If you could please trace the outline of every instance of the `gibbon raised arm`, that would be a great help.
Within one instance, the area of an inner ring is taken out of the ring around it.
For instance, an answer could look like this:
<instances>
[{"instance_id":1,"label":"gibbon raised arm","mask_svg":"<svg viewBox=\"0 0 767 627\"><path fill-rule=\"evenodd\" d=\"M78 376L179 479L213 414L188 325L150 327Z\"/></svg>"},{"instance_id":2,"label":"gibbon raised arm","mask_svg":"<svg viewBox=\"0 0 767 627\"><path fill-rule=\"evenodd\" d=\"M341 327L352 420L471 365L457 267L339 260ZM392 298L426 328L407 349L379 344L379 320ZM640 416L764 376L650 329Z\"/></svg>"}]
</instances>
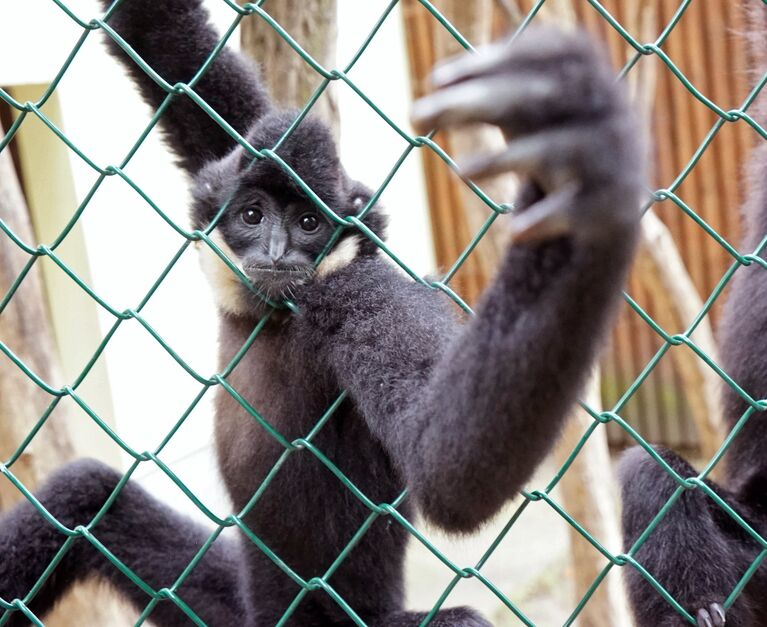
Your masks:
<instances>
[{"instance_id":1,"label":"gibbon raised arm","mask_svg":"<svg viewBox=\"0 0 767 627\"><path fill-rule=\"evenodd\" d=\"M316 272L312 265L334 228L279 166L268 159L254 161L181 94L159 122L184 168L195 176L192 224L202 228L228 202L213 233L219 244L261 291L275 298L291 295L300 313L273 315L226 381L288 440L305 436L343 388L350 395L311 442L375 503L392 502L406 486L411 492L397 510L409 517L416 505L428 519L451 531L472 531L516 493L552 446L590 368L618 299L635 244L643 166L635 126L620 87L598 53L581 37L547 29L532 29L512 45L498 45L480 55L453 60L435 71L436 92L416 106L416 117L423 126L487 122L501 126L511 143L501 155L481 155L466 170L476 175L514 169L526 179L522 211L510 220L515 239L471 321L460 324L446 296L403 277L358 230L348 228ZM302 579L323 576L369 515L369 510L309 451L299 451L286 458L243 522ZM177 593L208 625L275 625L301 589L248 538L233 544L220 537ZM154 588L171 585L203 541L205 533L130 482L92 533ZM109 23L170 84L190 81L217 39L198 0L124 0ZM403 562L407 531L386 517L379 517L327 582L368 625L417 626L426 614L403 610ZM271 106L252 68L235 54L226 51L194 89L256 148L272 147L296 116ZM222 475L237 512L249 502L284 450L227 392L219 391L216 414L216 445ZM346 175L324 124L307 117L281 145L277 153L339 215L353 215L369 200L369 191ZM64 540L26 503L0 518L0 598L23 598ZM40 493L40 501L68 525L87 524L119 476L90 461L61 470ZM221 265L206 264L220 307L220 364L224 367L241 348L267 307ZM81 538L42 588L31 608L42 614L77 577L97 575L107 578L140 610L150 599ZM288 623L303 626L347 625L352 621L323 589L307 593ZM165 98L164 92L114 45L109 46L154 108ZM471 609L441 609L431 625L471 627L489 624ZM188 618L167 600L151 613L160 626L186 625ZM386 223L380 207L373 207L364 222L381 237Z\"/></svg>"}]
</instances>

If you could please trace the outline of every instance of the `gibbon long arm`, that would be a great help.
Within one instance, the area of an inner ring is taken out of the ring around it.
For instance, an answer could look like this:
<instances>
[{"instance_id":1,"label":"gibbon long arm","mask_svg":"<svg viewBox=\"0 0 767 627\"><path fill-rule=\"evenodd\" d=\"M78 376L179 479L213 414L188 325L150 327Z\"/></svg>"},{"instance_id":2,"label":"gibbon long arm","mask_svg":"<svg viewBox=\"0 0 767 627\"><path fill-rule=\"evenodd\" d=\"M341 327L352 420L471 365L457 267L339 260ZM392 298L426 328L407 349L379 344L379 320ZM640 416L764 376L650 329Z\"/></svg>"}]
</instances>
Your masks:
<instances>
[{"instance_id":1,"label":"gibbon long arm","mask_svg":"<svg viewBox=\"0 0 767 627\"><path fill-rule=\"evenodd\" d=\"M568 240L510 250L493 285L483 297L474 319L464 326L450 324L449 317L432 317L424 312L422 287L402 285L403 278L378 260L353 265L328 278L325 287L306 293L299 301L305 312L306 333L315 335L318 355L332 365L341 385L349 389L369 426L395 460L425 516L447 529L469 531L485 520L522 487L551 446L586 377L608 317L631 255L631 238L625 233L626 240L582 245ZM327 308L330 298L351 304L345 311ZM380 340L373 345L365 341L373 326Z\"/></svg>"},{"instance_id":2,"label":"gibbon long arm","mask_svg":"<svg viewBox=\"0 0 767 627\"><path fill-rule=\"evenodd\" d=\"M318 350L359 405L366 422L398 464L425 515L447 529L470 530L489 517L524 484L553 443L586 378L617 300L634 249L641 178L640 149L633 125L610 71L600 62L590 45L556 31L534 30L511 48L499 45L479 58L462 58L437 69L441 89L417 106L423 123L440 125L482 121L500 125L512 139L506 151L473 163L477 173L515 167L539 188L539 199L511 219L512 234L528 243L512 243L492 285L483 296L474 319L464 326L450 325L424 308L423 286L403 286L403 280L379 260L350 265L298 298L309 330L317 339ZM565 53L569 60L569 95L563 94L560 74ZM365 341L375 331L377 342ZM331 299L349 306L332 306Z\"/></svg>"},{"instance_id":3,"label":"gibbon long arm","mask_svg":"<svg viewBox=\"0 0 767 627\"><path fill-rule=\"evenodd\" d=\"M198 2L186 2L182 0L124 0L107 22L156 73L172 86L190 82L206 61L221 38L208 23L208 11ZM271 104L262 85L255 65L226 46L219 53L204 75L193 87L194 91L240 134L244 134L252 124L271 110ZM236 142L192 99L183 93L177 94L159 121L170 146L178 156L179 165L194 175L205 164L222 157L236 146ZM144 99L152 108L157 109L168 96L166 92L110 38L109 49L123 64L139 88ZM112 3L102 0L105 8Z\"/></svg>"}]
</instances>

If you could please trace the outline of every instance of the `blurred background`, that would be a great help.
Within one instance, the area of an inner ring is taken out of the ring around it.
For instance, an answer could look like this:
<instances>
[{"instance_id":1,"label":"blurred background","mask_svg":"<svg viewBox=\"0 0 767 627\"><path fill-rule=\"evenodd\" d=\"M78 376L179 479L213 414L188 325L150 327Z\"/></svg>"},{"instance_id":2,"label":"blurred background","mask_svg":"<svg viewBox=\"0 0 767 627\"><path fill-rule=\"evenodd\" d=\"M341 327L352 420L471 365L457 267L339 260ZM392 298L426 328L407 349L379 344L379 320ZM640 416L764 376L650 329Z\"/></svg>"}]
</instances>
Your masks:
<instances>
[{"instance_id":1,"label":"blurred background","mask_svg":"<svg viewBox=\"0 0 767 627\"><path fill-rule=\"evenodd\" d=\"M473 46L492 40L530 17L588 29L603 41L616 69L630 68L625 79L646 122L652 170L648 190L663 190L645 216L645 242L626 292L669 334L684 332L698 315L730 265L739 241L739 207L745 195L744 166L758 135L744 122L724 124L719 112L741 107L766 66L743 33L764 26L767 12L760 1L606 0L602 2L507 0L439 0L432 3ZM19 103L36 102L57 83L40 108L52 127L30 113L17 128L17 109L0 100L0 124L13 131L0 184L0 215L32 247L53 244L74 217L78 218L55 253L113 311L138 308L184 241L150 204L187 229L188 183L154 129L123 168L143 196L123 178L99 171L123 162L153 116L117 63L106 54L101 31L88 35L59 82L58 74L85 31L51 0L11 0L0 5L0 86ZM335 126L347 172L375 190L383 185L402 155L406 156L380 198L391 217L389 247L418 274L441 276L484 234L449 284L470 305L490 278L506 243L502 218L484 232L492 213L430 150L408 151L409 143L381 116L412 135L408 119L412 99L428 91L427 73L436 61L463 49L422 1L267 0L263 7L310 54L327 68L346 68L379 21L381 26L347 76L379 108L378 112L342 81L333 81L312 110ZM26 275L29 258L5 236L0 237L0 284L5 295L21 275L25 277L0 319L0 340L55 388L74 384L91 414L67 397L55 407L17 461L20 476L30 488L68 458L94 456L125 470L133 461L107 433L111 430L136 451L155 450L179 421L181 425L160 454L164 463L218 516L232 513L221 487L212 451L212 393L185 413L202 388L135 319L115 327L115 317L46 256ZM668 348L663 338L625 302L588 397L591 409L620 407L620 414L642 437L699 458L710 456L722 438L717 375L685 347ZM562 625L607 561L545 503L536 502L500 537L516 502L478 537L454 540L429 529L429 539L461 566L475 565L494 538L502 540L481 571L538 625ZM140 312L144 320L194 371L207 378L216 372L216 312L193 247L186 249ZM573 482L557 484L551 494L614 554L620 553L611 457L633 441L623 429L610 423L586 444L573 467ZM265 22L250 17L229 41L264 63L264 76L281 104L302 107L322 80ZM0 355L0 455L7 461L47 409L51 397ZM408 606L430 610L454 575L423 546L414 542L408 565ZM580 625L629 625L616 568L578 616ZM498 626L521 623L479 580L462 581L447 598L447 605L466 603L479 607ZM184 493L153 464L141 464L134 475L155 494L204 523L210 523ZM474 128L436 135L435 140L454 157L502 145L495 129ZM542 466L530 489L544 489L593 419L580 410L557 453ZM715 358L719 298L695 328L695 342ZM76 610L64 610L45 624L132 624L123 614L87 618ZM656 54L640 58L619 30L623 29L641 43L658 42L677 74ZM516 180L508 176L482 187L496 202L512 201ZM70 0L65 7L84 23L101 14L93 0ZM223 0L205 0L222 33L236 16ZM21 496L9 482L0 479L0 505L7 506Z\"/></svg>"}]
</instances>

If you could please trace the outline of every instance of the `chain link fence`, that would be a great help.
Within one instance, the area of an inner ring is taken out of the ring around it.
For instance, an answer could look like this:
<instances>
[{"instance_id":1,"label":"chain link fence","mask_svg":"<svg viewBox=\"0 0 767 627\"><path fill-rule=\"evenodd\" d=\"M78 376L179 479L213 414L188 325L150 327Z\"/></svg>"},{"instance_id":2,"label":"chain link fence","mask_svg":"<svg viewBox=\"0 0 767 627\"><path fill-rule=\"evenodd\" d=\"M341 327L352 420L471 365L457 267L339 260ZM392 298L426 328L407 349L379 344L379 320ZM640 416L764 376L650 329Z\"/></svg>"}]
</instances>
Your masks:
<instances>
[{"instance_id":1,"label":"chain link fence","mask_svg":"<svg viewBox=\"0 0 767 627\"><path fill-rule=\"evenodd\" d=\"M684 490L702 490L763 547L761 552L727 599L724 607L729 607L767 554L767 542L703 482L745 422L767 407L767 400L752 398L697 346L692 336L739 267L756 263L767 269L767 264L760 255L767 244L767 235L754 251L741 251L700 218L675 192L725 124L748 124L763 141L767 132L748 111L767 80L767 75L758 78L745 100L736 109L724 110L687 80L663 46L693 0L681 0L673 17L654 41L641 42L612 16L605 3L588 0L588 4L635 51L619 75L631 73L646 56L656 56L696 100L719 116L678 176L664 188L648 191L646 206L669 199L730 255L733 261L693 322L682 333L670 333L659 325L629 294L624 295L632 310L662 339L662 346L610 411L599 411L584 405L594 421L548 485L524 493L519 506L475 564L457 564L432 544L426 534L396 510L406 492L390 503L376 503L363 493L313 443L314 437L328 422L347 394L341 393L304 437L289 441L228 384L226 379L261 331L269 316L261 321L237 355L222 371L206 374L194 370L141 314L184 251L196 241L210 248L247 286L248 280L210 237L226 205L206 230L190 230L172 220L124 170L174 98L188 98L197 104L255 159L271 159L280 165L338 228L322 256L330 250L343 229L354 229L372 241L415 281L444 292L467 312L472 310L450 286L452 278L496 219L511 207L487 196L479 187L467 183L487 207L487 220L450 268L435 281L421 278L361 221L406 160L416 150L434 151L451 170L457 165L430 136L416 136L389 118L348 75L399 2L389 2L355 55L340 69L322 67L269 15L269 0L238 5L232 0L219 0L231 9L231 24L190 83L170 85L130 49L109 25L109 13L98 18L80 15L63 0L51 0L50 11L62 11L83 31L49 87L36 102L20 102L0 88L0 98L18 113L0 143L4 151L29 116L36 117L97 175L97 179L56 239L38 244L23 240L0 219L2 246L17 246L29 259L0 302L1 315L32 268L42 257L47 257L114 319L90 361L70 384L58 389L39 376L5 344L0 342L1 353L51 398L46 411L35 421L12 455L0 463L0 471L37 509L42 517L67 540L37 583L23 599L0 599L0 626L15 612L22 612L34 625L44 624L27 606L74 542L83 539L97 548L108 560L147 595L147 603L136 624L144 623L158 603L175 603L197 626L205 624L176 591L219 535L228 527L237 527L298 585L299 591L278 624L285 624L309 591L324 590L358 626L365 623L333 588L333 574L378 517L388 517L408 531L415 542L421 543L454 575L422 624L428 624L459 582L469 577L478 580L523 624L534 625L523 609L483 573L483 567L531 504L542 501L574 528L607 560L604 568L564 622L570 626L612 568L636 568L687 621L694 625L693 617L632 556ZM278 146L302 121L332 80L344 83L401 137L404 149L369 201L356 216L344 218L327 206L276 153ZM197 95L195 86L242 20L264 20L323 80L281 140L274 147L253 147ZM680 477L660 458L621 412L668 350L691 350L747 401L750 407L699 476ZM46 116L45 104L88 38L99 29L117 42L168 94L125 157L117 164L100 166ZM75 273L56 253L101 185L111 176L124 180L178 235L182 243L145 295L133 308L119 311ZM617 424L678 482L678 489L635 545L625 553L616 553L591 535L550 494L588 439L608 423ZM327 571L307 580L299 576L242 523L243 515L258 505L259 497L290 455L315 455L369 511L369 516ZM217 387L229 394L284 448L281 456L244 510L221 518L209 509L160 458L160 454L207 392ZM147 452L133 449L78 395L78 389L120 326L134 319L200 387L197 395L156 448ZM45 509L14 473L14 466L59 403L69 397L134 461L95 519L75 528L66 528ZM99 542L99 521L141 463L155 464L216 527L177 580L154 590ZM473 47L429 0L418 1L467 51ZM539 0L522 20L521 30L533 21L546 0Z\"/></svg>"}]
</instances>

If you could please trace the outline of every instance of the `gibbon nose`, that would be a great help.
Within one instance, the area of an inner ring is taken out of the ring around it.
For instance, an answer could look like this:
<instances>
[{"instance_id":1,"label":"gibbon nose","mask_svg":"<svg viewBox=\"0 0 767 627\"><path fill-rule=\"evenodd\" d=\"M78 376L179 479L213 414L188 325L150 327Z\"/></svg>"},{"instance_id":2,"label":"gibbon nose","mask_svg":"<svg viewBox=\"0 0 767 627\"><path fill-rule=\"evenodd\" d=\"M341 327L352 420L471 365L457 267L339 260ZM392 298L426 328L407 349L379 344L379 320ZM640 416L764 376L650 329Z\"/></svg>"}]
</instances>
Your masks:
<instances>
[{"instance_id":1,"label":"gibbon nose","mask_svg":"<svg viewBox=\"0 0 767 627\"><path fill-rule=\"evenodd\" d=\"M288 247L288 241L287 234L280 231L272 233L269 243L268 254L270 260L274 265L283 258Z\"/></svg>"}]
</instances>

